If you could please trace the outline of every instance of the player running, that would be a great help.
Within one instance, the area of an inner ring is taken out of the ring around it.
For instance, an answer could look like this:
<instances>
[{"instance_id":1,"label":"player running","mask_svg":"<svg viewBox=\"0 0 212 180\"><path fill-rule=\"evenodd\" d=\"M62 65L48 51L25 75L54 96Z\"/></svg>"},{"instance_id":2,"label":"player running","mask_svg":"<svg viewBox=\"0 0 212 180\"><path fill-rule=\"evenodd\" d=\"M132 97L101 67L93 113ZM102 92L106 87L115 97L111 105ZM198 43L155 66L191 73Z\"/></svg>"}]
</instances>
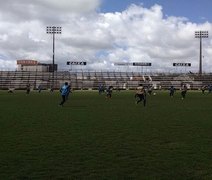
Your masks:
<instances>
[{"instance_id":1,"label":"player running","mask_svg":"<svg viewBox=\"0 0 212 180\"><path fill-rule=\"evenodd\" d=\"M206 86L202 86L201 88L202 94L205 94Z\"/></svg>"},{"instance_id":2,"label":"player running","mask_svg":"<svg viewBox=\"0 0 212 180\"><path fill-rule=\"evenodd\" d=\"M135 97L137 100L136 99L136 104L137 104L142 101L143 101L144 108L146 105L146 91L142 84L139 84L138 88L137 86L137 90L135 96Z\"/></svg>"},{"instance_id":3,"label":"player running","mask_svg":"<svg viewBox=\"0 0 212 180\"><path fill-rule=\"evenodd\" d=\"M69 88L68 82L63 83L65 84L60 88L60 91L62 99L61 103L58 105L62 106L63 106L63 105L67 99L67 95L68 95L70 91L70 86Z\"/></svg>"}]
</instances>

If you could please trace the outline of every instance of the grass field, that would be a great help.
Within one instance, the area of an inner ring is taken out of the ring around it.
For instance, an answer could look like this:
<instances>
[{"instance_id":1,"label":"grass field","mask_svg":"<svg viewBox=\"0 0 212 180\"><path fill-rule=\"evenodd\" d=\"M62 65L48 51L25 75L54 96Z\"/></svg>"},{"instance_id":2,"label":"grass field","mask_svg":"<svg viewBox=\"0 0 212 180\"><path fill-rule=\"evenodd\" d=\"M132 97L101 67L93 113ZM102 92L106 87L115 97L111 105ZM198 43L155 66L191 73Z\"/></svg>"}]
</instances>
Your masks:
<instances>
[{"instance_id":1,"label":"grass field","mask_svg":"<svg viewBox=\"0 0 212 180\"><path fill-rule=\"evenodd\" d=\"M60 97L59 93L55 91L54 93L44 92L41 93L33 92L27 95L22 91L9 94L5 91L0 91L0 179L113 179L212 179L212 94L207 95L203 95L199 92L188 92L187 96L185 100L181 100L179 91L173 99L168 96L168 92L159 92L154 96L148 97L147 106L143 108L142 104L135 105L134 98L134 92L114 92L111 100L105 99L104 95L100 95L96 92L80 92L74 91L69 100L66 102L64 107L59 107Z\"/></svg>"}]
</instances>

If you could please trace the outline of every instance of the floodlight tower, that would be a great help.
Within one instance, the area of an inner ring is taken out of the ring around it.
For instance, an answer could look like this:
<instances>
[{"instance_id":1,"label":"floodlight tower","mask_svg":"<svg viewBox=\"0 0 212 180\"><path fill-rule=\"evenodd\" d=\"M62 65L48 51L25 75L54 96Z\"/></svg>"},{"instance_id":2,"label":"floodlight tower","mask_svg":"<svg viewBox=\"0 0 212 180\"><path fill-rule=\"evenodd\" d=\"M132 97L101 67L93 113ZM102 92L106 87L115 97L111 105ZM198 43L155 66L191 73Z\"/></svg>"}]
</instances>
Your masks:
<instances>
[{"instance_id":1,"label":"floodlight tower","mask_svg":"<svg viewBox=\"0 0 212 180\"><path fill-rule=\"evenodd\" d=\"M200 54L199 59L200 57L199 62L199 73L201 76L202 72L202 38L208 38L208 31L195 31L195 38L199 38L200 40Z\"/></svg>"},{"instance_id":2,"label":"floodlight tower","mask_svg":"<svg viewBox=\"0 0 212 180\"><path fill-rule=\"evenodd\" d=\"M52 34L53 36L53 50L52 65L52 86L51 88L53 91L54 87L54 79L55 63L55 34L61 34L62 32L62 27L51 26L47 26L46 29L46 33L48 34Z\"/></svg>"}]
</instances>

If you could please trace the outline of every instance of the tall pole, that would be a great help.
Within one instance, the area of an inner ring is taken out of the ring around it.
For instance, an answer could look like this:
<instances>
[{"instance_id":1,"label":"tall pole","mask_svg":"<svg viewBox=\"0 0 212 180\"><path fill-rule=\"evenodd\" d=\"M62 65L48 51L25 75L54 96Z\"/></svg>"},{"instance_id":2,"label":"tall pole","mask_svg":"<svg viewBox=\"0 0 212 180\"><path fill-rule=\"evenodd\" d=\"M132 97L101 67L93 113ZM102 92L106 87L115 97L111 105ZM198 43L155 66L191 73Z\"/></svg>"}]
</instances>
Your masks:
<instances>
[{"instance_id":1,"label":"tall pole","mask_svg":"<svg viewBox=\"0 0 212 180\"><path fill-rule=\"evenodd\" d=\"M200 40L200 48L199 63L199 75L202 75L202 38L208 38L208 31L195 31L195 38L199 38Z\"/></svg>"},{"instance_id":2,"label":"tall pole","mask_svg":"<svg viewBox=\"0 0 212 180\"><path fill-rule=\"evenodd\" d=\"M52 61L53 59L52 64L52 91L54 88L54 75L55 67L54 69L55 65L55 33L53 33L53 54Z\"/></svg>"},{"instance_id":3,"label":"tall pole","mask_svg":"<svg viewBox=\"0 0 212 180\"><path fill-rule=\"evenodd\" d=\"M202 39L200 34L200 55L199 60L200 58L199 63L199 73L201 76L202 72Z\"/></svg>"},{"instance_id":4,"label":"tall pole","mask_svg":"<svg viewBox=\"0 0 212 180\"><path fill-rule=\"evenodd\" d=\"M47 34L52 34L53 36L53 48L52 63L52 84L51 88L52 92L54 88L54 81L55 77L54 79L55 65L55 34L61 34L62 32L62 27L51 26L47 26L46 31Z\"/></svg>"}]
</instances>

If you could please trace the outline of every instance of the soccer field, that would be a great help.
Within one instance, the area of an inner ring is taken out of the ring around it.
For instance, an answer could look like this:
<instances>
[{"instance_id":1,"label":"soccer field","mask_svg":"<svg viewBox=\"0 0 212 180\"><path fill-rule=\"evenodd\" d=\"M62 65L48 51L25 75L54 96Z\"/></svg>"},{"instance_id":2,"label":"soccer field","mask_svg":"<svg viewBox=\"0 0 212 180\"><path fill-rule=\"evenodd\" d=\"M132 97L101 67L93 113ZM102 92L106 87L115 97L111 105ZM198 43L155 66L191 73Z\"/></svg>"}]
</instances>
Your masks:
<instances>
[{"instance_id":1,"label":"soccer field","mask_svg":"<svg viewBox=\"0 0 212 180\"><path fill-rule=\"evenodd\" d=\"M50 93L46 92L39 93L34 91L27 95L22 91L11 94L4 91L0 91L0 107L1 111L0 118L0 179L128 179L212 179L212 94L201 94L201 92L188 92L186 97L183 101L180 96L180 92L176 93L174 98L169 97L168 91L157 92L156 96L148 96L146 108L141 104L135 105L134 91L113 92L112 99L106 99L104 95L100 95L95 91L74 91L69 98L63 107L57 106L61 100L59 92Z\"/></svg>"}]
</instances>

